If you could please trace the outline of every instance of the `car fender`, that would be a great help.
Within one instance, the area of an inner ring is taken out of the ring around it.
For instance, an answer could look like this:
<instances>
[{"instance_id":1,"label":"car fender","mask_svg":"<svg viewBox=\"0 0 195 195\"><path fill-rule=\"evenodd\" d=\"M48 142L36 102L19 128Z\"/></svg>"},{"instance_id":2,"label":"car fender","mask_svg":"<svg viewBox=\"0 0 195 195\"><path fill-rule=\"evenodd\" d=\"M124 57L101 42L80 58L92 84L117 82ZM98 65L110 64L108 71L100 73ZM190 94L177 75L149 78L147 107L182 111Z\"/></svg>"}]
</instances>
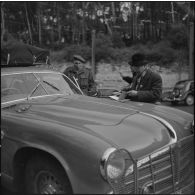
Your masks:
<instances>
[{"instance_id":1,"label":"car fender","mask_svg":"<svg viewBox=\"0 0 195 195\"><path fill-rule=\"evenodd\" d=\"M21 139L19 144L18 141L20 140L15 140L20 146L17 150L15 154L13 159L15 159L18 153L23 150L37 150L37 153L39 153L43 152L49 155L51 155L51 157L55 158L56 161L62 166L68 177L70 181L71 185L73 180L72 175L70 171L70 168L66 160L55 148L50 146L51 145L43 145L35 143L29 142L21 142Z\"/></svg>"},{"instance_id":2,"label":"car fender","mask_svg":"<svg viewBox=\"0 0 195 195\"><path fill-rule=\"evenodd\" d=\"M190 93L188 90L187 92L186 92L182 95L182 99L184 99L185 100Z\"/></svg>"},{"instance_id":3,"label":"car fender","mask_svg":"<svg viewBox=\"0 0 195 195\"><path fill-rule=\"evenodd\" d=\"M70 161L70 153L68 154L65 152L70 150L68 144L65 144L64 148L66 147L69 149L64 151L64 153L62 153L63 148L61 146L61 153L59 149L59 148L62 144L63 138L55 145L48 141L47 143L42 144L41 142L37 142L30 140L20 140L20 138L18 138L14 141L17 142L18 148L16 153L15 154L21 150L26 148L31 149L29 148L34 149L45 152L55 158L61 165L66 172L72 187L73 193L78 193L82 190L84 190L83 186L86 182L84 179L82 184L78 187L78 181L80 181L78 177L78 172L74 170L72 165ZM100 179L97 175L98 181L100 183L96 183L97 189L98 191L98 185L99 187L101 186L103 190L104 189L108 188L108 184L102 180L99 180ZM101 148L100 149L98 159L102 153L103 155L103 151L111 145L107 143L103 144L101 144ZM98 145L95 142L100 142L99 138L94 138L94 144L94 145ZM86 161L76 161L78 162L78 166L82 167L82 164ZM89 177L90 173L89 173L88 174L84 177L89 179ZM95 157L92 157L91 161L94 162ZM89 193L90 191L90 185L88 189L86 189ZM94 181L93 180L91 184L95 185ZM55 143L54 139L56 138L52 138Z\"/></svg>"}]
</instances>

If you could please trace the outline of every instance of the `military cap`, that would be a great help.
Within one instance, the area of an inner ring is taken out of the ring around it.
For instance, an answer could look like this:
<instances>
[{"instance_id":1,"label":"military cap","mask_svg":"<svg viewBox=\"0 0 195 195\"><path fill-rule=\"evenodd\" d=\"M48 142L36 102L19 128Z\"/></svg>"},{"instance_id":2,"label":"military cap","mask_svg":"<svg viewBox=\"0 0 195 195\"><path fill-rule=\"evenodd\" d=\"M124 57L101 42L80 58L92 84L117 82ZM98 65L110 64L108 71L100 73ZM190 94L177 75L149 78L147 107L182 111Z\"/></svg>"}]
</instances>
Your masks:
<instances>
[{"instance_id":1,"label":"military cap","mask_svg":"<svg viewBox=\"0 0 195 195\"><path fill-rule=\"evenodd\" d=\"M82 56L78 55L74 55L73 58L75 60L77 60L83 63L85 63L85 60Z\"/></svg>"},{"instance_id":2,"label":"military cap","mask_svg":"<svg viewBox=\"0 0 195 195\"><path fill-rule=\"evenodd\" d=\"M128 62L129 65L138 67L141 66L145 65L147 63L145 55L141 53L137 53L133 55L131 60Z\"/></svg>"}]
</instances>

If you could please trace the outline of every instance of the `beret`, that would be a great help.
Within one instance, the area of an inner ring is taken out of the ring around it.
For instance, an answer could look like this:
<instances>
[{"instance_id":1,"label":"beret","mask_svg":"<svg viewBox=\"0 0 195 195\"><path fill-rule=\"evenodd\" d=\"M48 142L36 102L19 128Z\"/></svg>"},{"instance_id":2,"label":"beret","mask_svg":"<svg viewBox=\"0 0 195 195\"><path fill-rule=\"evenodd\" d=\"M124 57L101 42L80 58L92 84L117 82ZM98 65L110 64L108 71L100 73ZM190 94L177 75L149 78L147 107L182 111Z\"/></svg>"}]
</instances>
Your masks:
<instances>
[{"instance_id":1,"label":"beret","mask_svg":"<svg viewBox=\"0 0 195 195\"><path fill-rule=\"evenodd\" d=\"M85 60L82 56L78 55L74 55L73 58L75 60L77 60L83 63L87 62Z\"/></svg>"}]
</instances>

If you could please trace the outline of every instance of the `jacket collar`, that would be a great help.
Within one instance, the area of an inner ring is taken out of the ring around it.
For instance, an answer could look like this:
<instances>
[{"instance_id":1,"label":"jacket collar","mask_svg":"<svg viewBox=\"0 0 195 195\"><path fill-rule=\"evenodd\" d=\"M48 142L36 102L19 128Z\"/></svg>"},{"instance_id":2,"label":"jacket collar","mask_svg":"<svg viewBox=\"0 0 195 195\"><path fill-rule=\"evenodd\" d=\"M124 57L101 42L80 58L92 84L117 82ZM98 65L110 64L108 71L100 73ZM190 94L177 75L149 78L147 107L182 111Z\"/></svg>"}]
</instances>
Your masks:
<instances>
[{"instance_id":1,"label":"jacket collar","mask_svg":"<svg viewBox=\"0 0 195 195\"><path fill-rule=\"evenodd\" d=\"M146 80L149 79L152 72L150 69L148 69L144 72L146 73L142 76L143 79L143 76Z\"/></svg>"}]
</instances>

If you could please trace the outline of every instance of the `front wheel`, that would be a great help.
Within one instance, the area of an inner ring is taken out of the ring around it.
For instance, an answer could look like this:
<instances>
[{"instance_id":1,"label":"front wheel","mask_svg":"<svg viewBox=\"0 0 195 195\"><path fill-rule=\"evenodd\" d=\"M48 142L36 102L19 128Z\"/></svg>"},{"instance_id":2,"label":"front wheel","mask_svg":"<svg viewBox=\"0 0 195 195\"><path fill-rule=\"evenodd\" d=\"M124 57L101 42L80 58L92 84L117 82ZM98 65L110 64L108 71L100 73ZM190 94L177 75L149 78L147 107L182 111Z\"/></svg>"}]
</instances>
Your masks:
<instances>
[{"instance_id":1,"label":"front wheel","mask_svg":"<svg viewBox=\"0 0 195 195\"><path fill-rule=\"evenodd\" d=\"M190 94L190 95L187 96L185 100L186 105L190 106L194 104L194 96Z\"/></svg>"},{"instance_id":2,"label":"front wheel","mask_svg":"<svg viewBox=\"0 0 195 195\"><path fill-rule=\"evenodd\" d=\"M53 160L53 159L48 158L44 158L40 156L36 156L28 161L25 171L25 175L26 189L27 193L34 194L72 194L72 189L71 191L70 183L66 174L60 165Z\"/></svg>"}]
</instances>

